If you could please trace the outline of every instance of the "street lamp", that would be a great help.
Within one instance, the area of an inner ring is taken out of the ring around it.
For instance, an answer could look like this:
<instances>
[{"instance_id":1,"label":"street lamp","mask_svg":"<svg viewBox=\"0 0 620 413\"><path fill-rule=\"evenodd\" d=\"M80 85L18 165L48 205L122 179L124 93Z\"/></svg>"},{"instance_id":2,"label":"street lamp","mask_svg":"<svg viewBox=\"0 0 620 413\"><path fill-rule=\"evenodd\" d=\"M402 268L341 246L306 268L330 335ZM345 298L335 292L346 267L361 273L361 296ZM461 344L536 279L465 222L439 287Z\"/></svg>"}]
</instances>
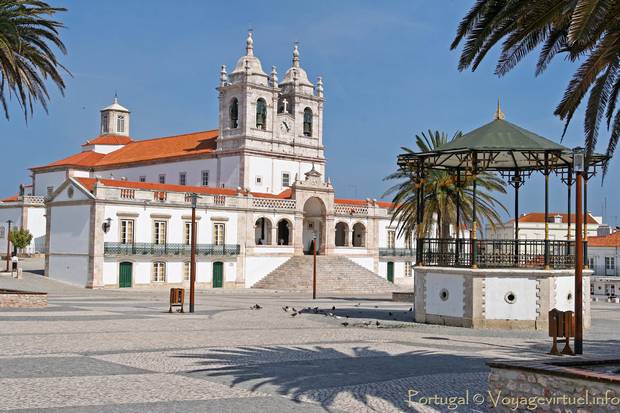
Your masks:
<instances>
[{"instance_id":1,"label":"street lamp","mask_svg":"<svg viewBox=\"0 0 620 413\"><path fill-rule=\"evenodd\" d=\"M317 248L316 243L317 239L316 234L315 232L313 235L313 300L316 299L316 262Z\"/></svg>"},{"instance_id":2,"label":"street lamp","mask_svg":"<svg viewBox=\"0 0 620 413\"><path fill-rule=\"evenodd\" d=\"M190 270L190 297L189 312L194 313L195 293L196 263L196 209L198 196L195 192L190 195L191 199L192 216L191 223L191 247Z\"/></svg>"},{"instance_id":3,"label":"street lamp","mask_svg":"<svg viewBox=\"0 0 620 413\"><path fill-rule=\"evenodd\" d=\"M575 257L575 302L574 306L575 318L575 354L583 354L583 261L584 252L582 244L583 240L582 220L583 216L582 194L583 176L585 169L585 152L583 148L579 147L573 149L573 169L576 174L576 217L575 221L576 229L575 248L576 252Z\"/></svg>"},{"instance_id":4,"label":"street lamp","mask_svg":"<svg viewBox=\"0 0 620 413\"><path fill-rule=\"evenodd\" d=\"M6 272L9 272L10 270L10 237L12 220L7 220L8 226L8 231L6 235L7 237L7 246L6 265Z\"/></svg>"}]
</instances>

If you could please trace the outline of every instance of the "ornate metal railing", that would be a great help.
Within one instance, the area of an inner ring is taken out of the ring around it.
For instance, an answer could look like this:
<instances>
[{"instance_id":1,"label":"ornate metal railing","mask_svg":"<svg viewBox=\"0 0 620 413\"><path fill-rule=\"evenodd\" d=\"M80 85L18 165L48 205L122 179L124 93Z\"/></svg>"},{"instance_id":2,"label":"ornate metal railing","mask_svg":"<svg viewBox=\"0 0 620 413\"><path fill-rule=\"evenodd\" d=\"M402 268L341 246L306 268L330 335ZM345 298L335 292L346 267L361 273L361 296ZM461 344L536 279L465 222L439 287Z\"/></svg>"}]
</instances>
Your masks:
<instances>
[{"instance_id":1,"label":"ornate metal railing","mask_svg":"<svg viewBox=\"0 0 620 413\"><path fill-rule=\"evenodd\" d=\"M157 256L189 256L191 253L191 246L186 244L168 244L138 243L126 244L114 242L106 242L104 245L104 255L134 255ZM236 244L226 244L222 245L208 244L196 244L196 255L228 256L237 255L240 253L240 245Z\"/></svg>"},{"instance_id":2,"label":"ornate metal railing","mask_svg":"<svg viewBox=\"0 0 620 413\"><path fill-rule=\"evenodd\" d=\"M419 252L416 259L420 266L439 266L493 268L551 268L558 269L573 268L575 260L575 241L535 240L481 240L459 239L419 239Z\"/></svg>"},{"instance_id":3,"label":"ornate metal railing","mask_svg":"<svg viewBox=\"0 0 620 413\"><path fill-rule=\"evenodd\" d=\"M379 248L379 255L382 256L405 257L415 257L415 249L411 248Z\"/></svg>"}]
</instances>

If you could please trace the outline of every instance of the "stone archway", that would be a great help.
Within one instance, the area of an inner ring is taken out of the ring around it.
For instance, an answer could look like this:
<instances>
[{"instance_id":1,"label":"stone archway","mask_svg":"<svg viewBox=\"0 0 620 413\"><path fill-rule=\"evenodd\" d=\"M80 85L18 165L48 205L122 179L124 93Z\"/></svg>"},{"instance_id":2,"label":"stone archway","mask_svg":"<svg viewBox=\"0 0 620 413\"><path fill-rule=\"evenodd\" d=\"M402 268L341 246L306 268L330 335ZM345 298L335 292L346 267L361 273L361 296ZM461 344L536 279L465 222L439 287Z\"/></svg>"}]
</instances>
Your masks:
<instances>
[{"instance_id":1,"label":"stone archway","mask_svg":"<svg viewBox=\"0 0 620 413\"><path fill-rule=\"evenodd\" d=\"M270 220L266 218L262 217L256 221L255 226L255 245L272 245L272 224Z\"/></svg>"},{"instance_id":2,"label":"stone archway","mask_svg":"<svg viewBox=\"0 0 620 413\"><path fill-rule=\"evenodd\" d=\"M326 208L324 203L319 197L311 197L305 202L303 212L303 222L302 243L304 253L312 253L312 241L316 236L317 244L317 252L325 252Z\"/></svg>"},{"instance_id":3,"label":"stone archway","mask_svg":"<svg viewBox=\"0 0 620 413\"><path fill-rule=\"evenodd\" d=\"M279 220L277 224L277 245L284 245L289 246L292 242L292 226L291 222L287 219L283 218L284 219Z\"/></svg>"},{"instance_id":4,"label":"stone archway","mask_svg":"<svg viewBox=\"0 0 620 413\"><path fill-rule=\"evenodd\" d=\"M335 229L335 247L339 247L349 246L349 227L347 223L341 221L336 224Z\"/></svg>"},{"instance_id":5,"label":"stone archway","mask_svg":"<svg viewBox=\"0 0 620 413\"><path fill-rule=\"evenodd\" d=\"M365 247L366 245L366 229L363 223L358 222L353 226L352 243L353 247Z\"/></svg>"}]
</instances>

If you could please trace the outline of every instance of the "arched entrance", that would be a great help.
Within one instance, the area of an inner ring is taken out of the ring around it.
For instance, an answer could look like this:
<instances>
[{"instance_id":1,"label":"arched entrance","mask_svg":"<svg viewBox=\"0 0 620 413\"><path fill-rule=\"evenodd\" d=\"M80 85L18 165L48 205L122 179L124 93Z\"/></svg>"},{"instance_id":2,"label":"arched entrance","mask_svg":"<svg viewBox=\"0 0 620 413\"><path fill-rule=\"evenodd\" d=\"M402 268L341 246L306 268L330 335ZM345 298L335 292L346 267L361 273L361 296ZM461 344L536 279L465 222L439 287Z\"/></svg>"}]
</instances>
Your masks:
<instances>
[{"instance_id":1,"label":"arched entrance","mask_svg":"<svg viewBox=\"0 0 620 413\"><path fill-rule=\"evenodd\" d=\"M302 241L304 253L312 253L312 241L316 236L317 244L317 253L323 251L324 251L325 229L325 223L326 209L322 200L317 197L312 197L307 200L304 206L303 215L304 213Z\"/></svg>"},{"instance_id":2,"label":"arched entrance","mask_svg":"<svg viewBox=\"0 0 620 413\"><path fill-rule=\"evenodd\" d=\"M291 245L291 240L292 224L286 219L281 219L277 224L277 245Z\"/></svg>"},{"instance_id":3,"label":"arched entrance","mask_svg":"<svg viewBox=\"0 0 620 413\"><path fill-rule=\"evenodd\" d=\"M357 222L353 227L353 238L352 243L353 247L365 247L366 243L366 231L365 226L361 223Z\"/></svg>"},{"instance_id":4,"label":"arched entrance","mask_svg":"<svg viewBox=\"0 0 620 413\"><path fill-rule=\"evenodd\" d=\"M337 222L335 229L335 246L339 247L348 246L348 240L349 228L346 222Z\"/></svg>"},{"instance_id":5,"label":"arched entrance","mask_svg":"<svg viewBox=\"0 0 620 413\"><path fill-rule=\"evenodd\" d=\"M270 220L266 218L262 217L257 220L255 224L255 245L271 245L272 241L271 239L272 229L272 225Z\"/></svg>"}]
</instances>

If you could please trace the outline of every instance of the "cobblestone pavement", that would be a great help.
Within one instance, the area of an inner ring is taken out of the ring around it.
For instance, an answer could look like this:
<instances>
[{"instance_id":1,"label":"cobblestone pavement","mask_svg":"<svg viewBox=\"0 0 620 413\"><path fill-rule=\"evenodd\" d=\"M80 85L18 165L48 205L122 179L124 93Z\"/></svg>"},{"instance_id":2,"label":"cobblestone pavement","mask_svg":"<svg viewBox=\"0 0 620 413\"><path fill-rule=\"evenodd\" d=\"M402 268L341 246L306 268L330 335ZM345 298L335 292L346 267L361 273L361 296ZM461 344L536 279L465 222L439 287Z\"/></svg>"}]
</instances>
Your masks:
<instances>
[{"instance_id":1,"label":"cobblestone pavement","mask_svg":"<svg viewBox=\"0 0 620 413\"><path fill-rule=\"evenodd\" d=\"M487 391L487 360L546 357L549 340L543 332L484 331L414 324L409 304L389 302L386 297L324 298L313 301L305 295L255 290L198 291L196 313L167 313L168 290L83 290L50 281L28 271L20 281L0 275L0 287L50 292L48 309L0 309L0 410L51 412L425 412L448 411L447 406L407 403L409 391L419 392L417 396L458 396ZM620 319L620 305L593 302L594 327L587 333L586 352L599 355L617 352L620 335L614 326ZM487 411L483 406L468 406L455 411ZM26 262L26 268L36 268L38 262Z\"/></svg>"}]
</instances>

